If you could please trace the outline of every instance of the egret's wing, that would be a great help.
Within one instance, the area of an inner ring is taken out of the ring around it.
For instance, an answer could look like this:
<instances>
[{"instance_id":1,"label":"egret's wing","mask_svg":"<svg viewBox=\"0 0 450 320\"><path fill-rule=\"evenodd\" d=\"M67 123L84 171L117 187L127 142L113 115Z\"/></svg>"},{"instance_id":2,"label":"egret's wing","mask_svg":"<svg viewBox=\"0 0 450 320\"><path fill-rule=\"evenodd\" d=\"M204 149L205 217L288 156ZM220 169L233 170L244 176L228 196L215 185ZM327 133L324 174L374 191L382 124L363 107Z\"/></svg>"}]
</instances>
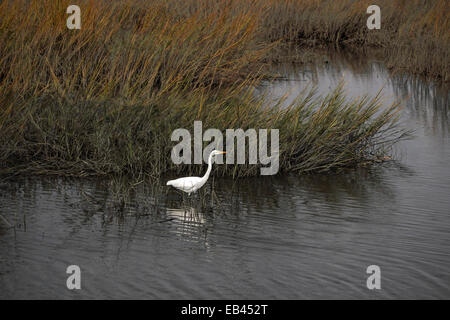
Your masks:
<instances>
[{"instance_id":1,"label":"egret's wing","mask_svg":"<svg viewBox=\"0 0 450 320\"><path fill-rule=\"evenodd\" d=\"M201 179L202 178L197 177L184 177L186 178L181 178L174 180L173 179L172 185L177 188L182 190L188 192L193 189L196 185Z\"/></svg>"}]
</instances>

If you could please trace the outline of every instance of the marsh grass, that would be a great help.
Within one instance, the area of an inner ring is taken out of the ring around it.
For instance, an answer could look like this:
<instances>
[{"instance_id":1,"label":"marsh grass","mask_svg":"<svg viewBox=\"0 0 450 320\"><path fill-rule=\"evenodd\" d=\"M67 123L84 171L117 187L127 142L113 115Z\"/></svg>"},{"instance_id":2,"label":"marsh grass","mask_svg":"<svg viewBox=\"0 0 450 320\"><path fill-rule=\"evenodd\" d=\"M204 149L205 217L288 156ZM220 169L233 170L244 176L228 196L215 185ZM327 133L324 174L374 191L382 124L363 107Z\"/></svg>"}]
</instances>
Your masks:
<instances>
[{"instance_id":1,"label":"marsh grass","mask_svg":"<svg viewBox=\"0 0 450 320\"><path fill-rule=\"evenodd\" d=\"M277 60L283 57L283 46L294 44L301 47L346 47L382 49L384 63L395 72L406 72L444 81L450 81L450 15L450 2L446 0L338 0L236 0L228 3L235 13L250 8L262 8L257 30L257 38L262 42L278 44L275 49L282 48L271 52L267 58L271 60ZM223 1L207 0L186 0L182 5L175 1L169 1L168 7L177 7L180 15L185 16L190 12L201 12L205 14L212 12L220 12L223 5ZM370 30L365 26L369 15L365 12L370 5L378 5L381 10L381 30Z\"/></svg>"},{"instance_id":2,"label":"marsh grass","mask_svg":"<svg viewBox=\"0 0 450 320\"><path fill-rule=\"evenodd\" d=\"M201 111L196 94L183 98L169 96L149 106L139 105L130 106L114 105L114 101L77 103L60 105L57 101L48 100L45 104L27 108L26 116L19 114L9 118L4 124L7 128L21 128L3 136L1 158L4 172L14 173L59 174L81 176L119 174L130 175L139 179L145 176L158 177L167 172L178 174L200 174L205 170L204 166L176 166L171 162L170 153L174 143L169 140L174 129L181 128L192 129L194 120L202 120L204 128L216 128L223 131L228 128L272 128L280 130L280 171L300 172L325 171L342 166L354 166L361 162L381 157L405 132L397 127L399 107L395 104L389 107L383 106L378 96L347 101L341 87L325 97L318 97L309 92L299 96L290 106L283 108L281 100L276 106L268 106L263 98L255 96L248 92L238 100L227 96L204 102L209 106ZM260 174L258 165L221 165L216 168L217 175L245 176Z\"/></svg>"},{"instance_id":3,"label":"marsh grass","mask_svg":"<svg viewBox=\"0 0 450 320\"><path fill-rule=\"evenodd\" d=\"M224 130L228 128L280 129L280 172L298 172L327 171L382 159L393 143L405 134L397 127L399 105L383 106L379 96L348 101L340 87L325 97L318 97L309 91L302 94L287 108L282 107L282 100L274 106L266 104L264 97L254 95L253 89L267 76L265 65L268 55L283 41L296 41L302 20L294 20L290 8L291 2L243 1L214 1L185 2L103 1L79 1L82 8L82 30L67 30L65 20L68 1L1 1L0 6L0 148L0 171L7 174L51 174L82 177L103 175L132 177L134 182L146 179L157 179L165 174L202 174L205 166L176 166L170 161L171 133L176 128L192 128L194 120L203 120L203 127ZM216 175L239 177L259 174L258 165L221 165L214 170ZM316 31L318 39L327 38L332 31ZM280 21L273 18L285 13ZM444 37L438 29L437 36Z\"/></svg>"}]
</instances>

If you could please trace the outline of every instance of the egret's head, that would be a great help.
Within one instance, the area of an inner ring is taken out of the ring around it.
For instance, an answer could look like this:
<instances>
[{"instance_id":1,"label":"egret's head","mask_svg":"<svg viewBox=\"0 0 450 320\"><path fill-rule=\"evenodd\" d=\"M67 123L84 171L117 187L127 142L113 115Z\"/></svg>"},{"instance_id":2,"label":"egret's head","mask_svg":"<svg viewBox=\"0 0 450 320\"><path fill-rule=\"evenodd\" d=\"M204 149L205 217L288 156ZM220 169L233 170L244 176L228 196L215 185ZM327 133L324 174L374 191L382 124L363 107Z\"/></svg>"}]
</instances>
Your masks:
<instances>
[{"instance_id":1,"label":"egret's head","mask_svg":"<svg viewBox=\"0 0 450 320\"><path fill-rule=\"evenodd\" d=\"M223 151L213 150L211 154L213 156L215 156L220 154L224 154L227 153Z\"/></svg>"}]
</instances>

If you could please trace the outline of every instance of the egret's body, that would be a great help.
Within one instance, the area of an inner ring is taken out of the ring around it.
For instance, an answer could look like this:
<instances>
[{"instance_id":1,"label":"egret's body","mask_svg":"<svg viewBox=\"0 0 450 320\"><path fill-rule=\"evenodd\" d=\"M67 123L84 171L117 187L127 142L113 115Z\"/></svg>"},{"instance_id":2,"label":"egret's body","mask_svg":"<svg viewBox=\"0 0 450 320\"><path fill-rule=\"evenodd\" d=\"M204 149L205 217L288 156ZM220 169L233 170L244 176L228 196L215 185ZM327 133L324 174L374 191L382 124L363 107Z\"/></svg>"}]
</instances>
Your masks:
<instances>
[{"instance_id":1,"label":"egret's body","mask_svg":"<svg viewBox=\"0 0 450 320\"><path fill-rule=\"evenodd\" d=\"M186 177L168 181L167 184L168 186L172 186L180 190L189 194L194 193L204 185L208 179L212 169L212 159L215 155L220 154L226 153L222 151L213 150L209 156L208 161L208 167L207 171L203 177Z\"/></svg>"},{"instance_id":2,"label":"egret's body","mask_svg":"<svg viewBox=\"0 0 450 320\"><path fill-rule=\"evenodd\" d=\"M189 194L195 192L205 184L207 180L202 181L202 178L198 177L183 177L185 178L181 178L173 180L168 181L167 183L168 187L170 185Z\"/></svg>"}]
</instances>

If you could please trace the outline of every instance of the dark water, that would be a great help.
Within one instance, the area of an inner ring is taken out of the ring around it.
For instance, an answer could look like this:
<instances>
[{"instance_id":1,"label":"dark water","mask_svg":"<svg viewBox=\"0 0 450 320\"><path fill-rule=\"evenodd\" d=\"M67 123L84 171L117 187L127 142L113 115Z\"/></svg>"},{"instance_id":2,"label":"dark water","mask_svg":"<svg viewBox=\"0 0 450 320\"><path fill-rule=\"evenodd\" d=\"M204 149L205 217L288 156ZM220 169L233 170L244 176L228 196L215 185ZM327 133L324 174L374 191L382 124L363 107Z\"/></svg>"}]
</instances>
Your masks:
<instances>
[{"instance_id":1,"label":"dark water","mask_svg":"<svg viewBox=\"0 0 450 320\"><path fill-rule=\"evenodd\" d=\"M414 138L397 146L395 153L398 160L368 168L330 175L261 177L237 181L216 179L215 186L219 201L214 210L203 212L180 202L177 194L171 192L161 200L155 199L144 186L132 200L134 205L126 208L120 216L112 206L110 189L103 182L54 179L24 179L0 184L0 214L17 227L9 229L4 221L0 221L0 298L209 298L269 298L450 298L450 186L449 93L448 88L400 76L392 76L377 62L341 58L307 68L283 64L276 69L287 78L268 86L275 97L291 91L293 96L312 81L318 85L320 91L326 93L344 79L348 93L352 95L375 94L383 86L386 104L395 99L403 99L402 125L415 130ZM66 288L66 268L70 265L80 265L82 276L82 289L71 291ZM366 267L377 264L381 270L381 290L369 290L366 286Z\"/></svg>"}]
</instances>

